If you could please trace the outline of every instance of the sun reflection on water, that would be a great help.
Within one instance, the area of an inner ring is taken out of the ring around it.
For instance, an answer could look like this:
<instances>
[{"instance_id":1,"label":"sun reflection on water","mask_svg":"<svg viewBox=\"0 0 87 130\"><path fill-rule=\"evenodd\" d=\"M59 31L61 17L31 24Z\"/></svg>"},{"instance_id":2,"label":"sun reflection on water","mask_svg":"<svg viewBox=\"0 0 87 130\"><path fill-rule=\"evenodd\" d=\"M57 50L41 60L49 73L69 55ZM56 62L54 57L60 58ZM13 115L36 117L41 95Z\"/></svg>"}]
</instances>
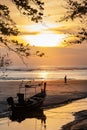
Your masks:
<instances>
[{"instance_id":1,"label":"sun reflection on water","mask_svg":"<svg viewBox=\"0 0 87 130\"><path fill-rule=\"evenodd\" d=\"M48 74L50 74L46 71L43 71L39 73L40 77L44 79L48 78Z\"/></svg>"}]
</instances>

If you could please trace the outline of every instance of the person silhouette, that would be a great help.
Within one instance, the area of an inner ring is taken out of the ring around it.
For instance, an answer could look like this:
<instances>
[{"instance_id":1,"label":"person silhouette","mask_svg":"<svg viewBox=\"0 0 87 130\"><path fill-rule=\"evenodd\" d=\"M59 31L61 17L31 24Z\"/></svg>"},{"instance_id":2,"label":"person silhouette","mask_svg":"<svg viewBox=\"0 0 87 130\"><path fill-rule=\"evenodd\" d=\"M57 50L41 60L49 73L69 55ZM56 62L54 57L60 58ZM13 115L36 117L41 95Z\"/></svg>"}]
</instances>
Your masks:
<instances>
[{"instance_id":1,"label":"person silhouette","mask_svg":"<svg viewBox=\"0 0 87 130\"><path fill-rule=\"evenodd\" d=\"M64 79L64 83L67 83L67 75L65 75Z\"/></svg>"}]
</instances>

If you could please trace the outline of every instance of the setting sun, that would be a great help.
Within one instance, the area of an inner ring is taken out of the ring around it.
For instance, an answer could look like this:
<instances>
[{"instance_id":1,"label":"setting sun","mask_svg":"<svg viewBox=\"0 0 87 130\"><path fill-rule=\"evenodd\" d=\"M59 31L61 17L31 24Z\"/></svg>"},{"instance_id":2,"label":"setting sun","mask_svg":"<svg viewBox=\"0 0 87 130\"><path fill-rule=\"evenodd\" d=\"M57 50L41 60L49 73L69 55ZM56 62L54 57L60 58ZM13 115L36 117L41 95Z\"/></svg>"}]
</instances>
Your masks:
<instances>
[{"instance_id":1,"label":"setting sun","mask_svg":"<svg viewBox=\"0 0 87 130\"><path fill-rule=\"evenodd\" d=\"M28 25L22 26L24 27L20 29L22 29L26 32L28 33L25 35L26 34L22 35L23 42L24 41L28 43L32 46L48 47L55 47L62 46L62 42L66 39L66 34L63 33L59 31L59 27L60 29L63 25L59 23L37 23L39 24Z\"/></svg>"},{"instance_id":2,"label":"setting sun","mask_svg":"<svg viewBox=\"0 0 87 130\"><path fill-rule=\"evenodd\" d=\"M49 33L44 33L46 32L40 34L34 35L29 35L23 36L23 40L24 40L31 45L37 46L48 47L61 46L62 46L62 43L66 37L66 35L65 34L61 34Z\"/></svg>"}]
</instances>

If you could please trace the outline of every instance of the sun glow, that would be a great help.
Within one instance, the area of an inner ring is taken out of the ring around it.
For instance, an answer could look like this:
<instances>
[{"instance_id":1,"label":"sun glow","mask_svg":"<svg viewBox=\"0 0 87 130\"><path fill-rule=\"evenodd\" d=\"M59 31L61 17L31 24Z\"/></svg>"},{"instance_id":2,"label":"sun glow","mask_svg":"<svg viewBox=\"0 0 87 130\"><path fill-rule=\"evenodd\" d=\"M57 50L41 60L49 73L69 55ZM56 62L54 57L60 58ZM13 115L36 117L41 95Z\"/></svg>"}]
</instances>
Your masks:
<instances>
[{"instance_id":1,"label":"sun glow","mask_svg":"<svg viewBox=\"0 0 87 130\"><path fill-rule=\"evenodd\" d=\"M47 33L43 33L35 35L29 35L23 36L23 40L24 40L31 45L34 46L48 47L60 46L63 44L61 44L64 40L66 36L65 34L61 34L49 33L45 32Z\"/></svg>"},{"instance_id":2,"label":"sun glow","mask_svg":"<svg viewBox=\"0 0 87 130\"><path fill-rule=\"evenodd\" d=\"M62 24L58 23L48 23L42 22L44 23L39 23L28 26L30 25L27 25L23 26L22 29L28 31L28 32L31 31L36 31L49 30L51 28L57 28L63 26Z\"/></svg>"},{"instance_id":3,"label":"sun glow","mask_svg":"<svg viewBox=\"0 0 87 130\"><path fill-rule=\"evenodd\" d=\"M25 32L27 32L26 35L22 35L23 42L24 41L28 43L32 46L51 47L59 46L63 46L62 43L66 38L66 34L62 34L58 31L58 27L59 28L61 27L64 26L59 23L55 24L57 23L48 23L50 24L46 23L47 24L43 23L40 23L32 25L28 26L30 25L25 25L24 28Z\"/></svg>"},{"instance_id":4,"label":"sun glow","mask_svg":"<svg viewBox=\"0 0 87 130\"><path fill-rule=\"evenodd\" d=\"M46 79L48 76L48 72L44 71L43 70L40 74L40 77L44 79Z\"/></svg>"}]
</instances>

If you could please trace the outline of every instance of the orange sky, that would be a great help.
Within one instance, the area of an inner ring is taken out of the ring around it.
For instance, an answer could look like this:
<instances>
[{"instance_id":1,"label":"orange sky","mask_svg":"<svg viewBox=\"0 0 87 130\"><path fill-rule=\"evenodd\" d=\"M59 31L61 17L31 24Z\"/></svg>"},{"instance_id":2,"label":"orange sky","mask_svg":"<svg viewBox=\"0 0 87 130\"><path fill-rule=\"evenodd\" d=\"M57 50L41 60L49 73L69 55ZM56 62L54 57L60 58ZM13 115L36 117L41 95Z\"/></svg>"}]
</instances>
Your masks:
<instances>
[{"instance_id":1,"label":"orange sky","mask_svg":"<svg viewBox=\"0 0 87 130\"><path fill-rule=\"evenodd\" d=\"M45 56L43 57L42 58L33 56L34 57L30 57L25 60L28 66L39 66L37 65L44 66L53 66L68 67L81 67L79 66L83 67L85 66L86 68L87 64L87 59L86 61L87 53L87 45L76 45L76 47L59 48L55 47L34 47L33 50L42 50L40 51L45 52ZM24 65L20 59L19 59L17 55L11 55L11 58L14 59L13 62L13 66L24 66Z\"/></svg>"}]
</instances>

